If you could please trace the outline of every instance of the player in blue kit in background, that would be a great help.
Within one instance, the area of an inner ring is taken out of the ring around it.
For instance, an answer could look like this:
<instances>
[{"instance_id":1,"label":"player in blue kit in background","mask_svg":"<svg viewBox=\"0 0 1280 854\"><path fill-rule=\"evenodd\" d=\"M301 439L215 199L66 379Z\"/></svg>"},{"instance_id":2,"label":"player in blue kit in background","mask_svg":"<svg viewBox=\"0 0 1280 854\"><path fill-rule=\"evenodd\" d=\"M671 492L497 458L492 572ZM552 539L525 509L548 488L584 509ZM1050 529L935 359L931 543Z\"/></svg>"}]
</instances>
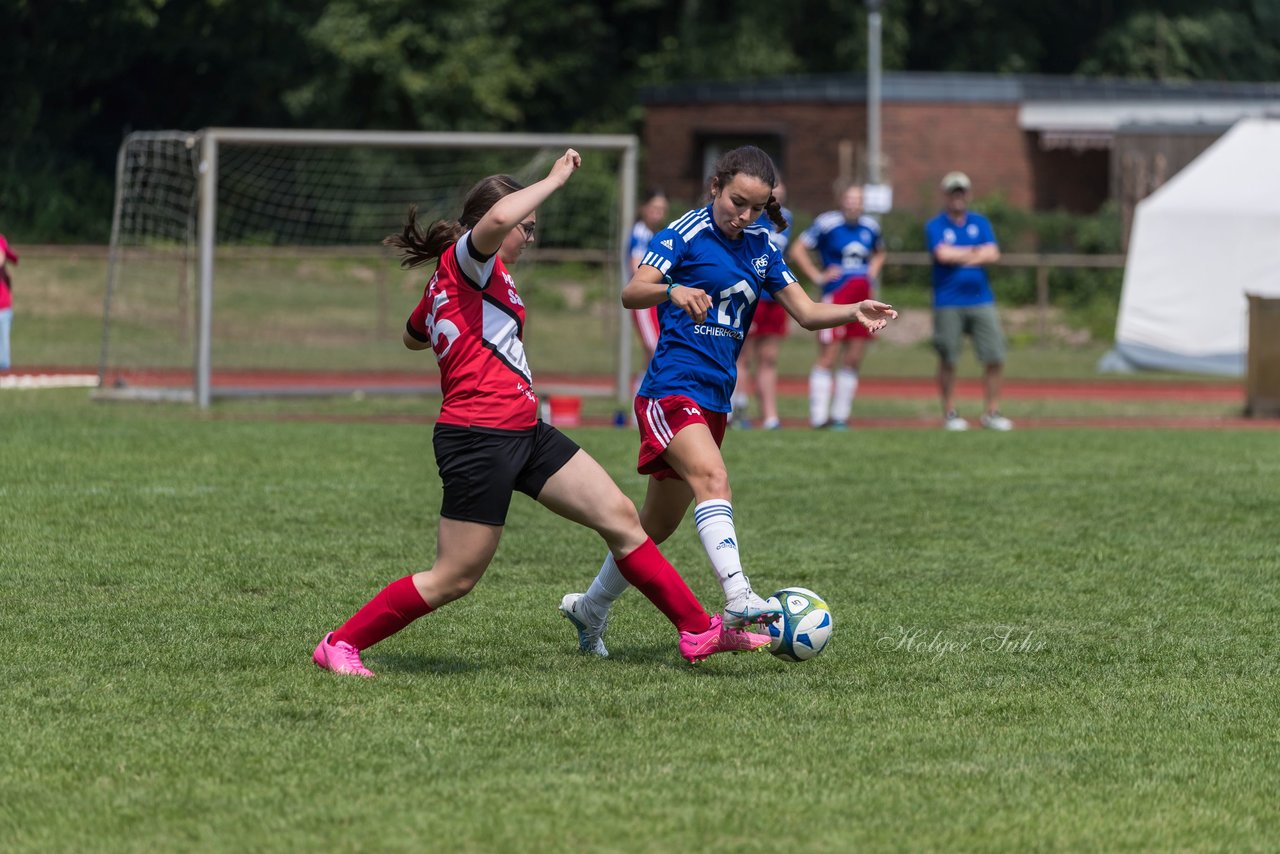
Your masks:
<instances>
[{"instance_id":1,"label":"player in blue kit in background","mask_svg":"<svg viewBox=\"0 0 1280 854\"><path fill-rule=\"evenodd\" d=\"M750 392L753 385L758 396L763 429L779 429L781 425L777 407L777 363L782 340L789 332L790 318L784 308L773 299L766 290L762 290L752 323L738 360L738 383L733 396L733 425L740 427L751 427L748 413ZM785 188L780 176L774 190L786 228L774 232L767 213L763 214L757 223L770 230L769 239L785 257L794 221L793 213L785 206Z\"/></svg>"},{"instance_id":2,"label":"player in blue kit in background","mask_svg":"<svg viewBox=\"0 0 1280 854\"><path fill-rule=\"evenodd\" d=\"M941 189L946 199L945 209L925 225L926 244L932 257L934 345L939 357L938 379L945 429L952 431L968 430L968 422L956 412L953 396L955 370L965 335L972 337L977 357L984 367L984 409L980 423L986 428L999 431L1012 430L1013 423L998 412L1005 351L1005 341L991 288L984 266L1000 260L1000 252L990 221L968 209L971 181L963 172L950 172L942 179Z\"/></svg>"},{"instance_id":3,"label":"player in blue kit in background","mask_svg":"<svg viewBox=\"0 0 1280 854\"><path fill-rule=\"evenodd\" d=\"M862 186L852 184L837 195L841 208L820 214L791 247L788 258L796 268L821 288L823 303L852 304L870 298L886 257L879 225L873 218L864 215ZM860 368L872 335L863 324L851 323L818 332L819 351L809 377L810 425L817 428L845 429L856 397ZM817 251L822 267L814 263L810 251ZM838 351L840 366L836 369Z\"/></svg>"},{"instance_id":4,"label":"player in blue kit in background","mask_svg":"<svg viewBox=\"0 0 1280 854\"><path fill-rule=\"evenodd\" d=\"M734 524L729 478L720 450L736 380L736 362L762 291L768 291L802 327L811 331L857 321L876 332L898 314L890 306L873 300L847 305L815 303L798 283L759 218L766 210L777 229L786 225L773 192L778 176L771 158L758 147L746 146L727 152L717 161L710 184L711 204L687 213L655 235L642 265L621 293L624 306L632 309L659 305L662 329L658 345L635 400L641 442L637 471L650 476L640 516L643 527L656 543L664 541L678 528L691 503L700 539L724 592L723 626L738 627L775 620L779 612L753 591L739 556L739 538ZM609 556L586 594L567 593L559 608L578 630L581 651L607 656L603 638L611 605L628 585Z\"/></svg>"}]
</instances>

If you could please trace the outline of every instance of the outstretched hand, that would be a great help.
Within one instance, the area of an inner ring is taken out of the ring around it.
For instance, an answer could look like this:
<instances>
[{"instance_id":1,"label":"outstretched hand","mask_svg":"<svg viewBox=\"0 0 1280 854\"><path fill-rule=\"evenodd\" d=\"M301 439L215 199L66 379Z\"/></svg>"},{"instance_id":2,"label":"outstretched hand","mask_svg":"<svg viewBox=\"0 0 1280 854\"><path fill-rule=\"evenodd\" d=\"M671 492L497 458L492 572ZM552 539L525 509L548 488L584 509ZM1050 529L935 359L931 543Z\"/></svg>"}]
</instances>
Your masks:
<instances>
[{"instance_id":1,"label":"outstretched hand","mask_svg":"<svg viewBox=\"0 0 1280 854\"><path fill-rule=\"evenodd\" d=\"M890 319L896 319L898 314L891 305L875 300L868 299L859 303L855 310L855 316L868 330L874 333L879 331L885 327Z\"/></svg>"}]
</instances>

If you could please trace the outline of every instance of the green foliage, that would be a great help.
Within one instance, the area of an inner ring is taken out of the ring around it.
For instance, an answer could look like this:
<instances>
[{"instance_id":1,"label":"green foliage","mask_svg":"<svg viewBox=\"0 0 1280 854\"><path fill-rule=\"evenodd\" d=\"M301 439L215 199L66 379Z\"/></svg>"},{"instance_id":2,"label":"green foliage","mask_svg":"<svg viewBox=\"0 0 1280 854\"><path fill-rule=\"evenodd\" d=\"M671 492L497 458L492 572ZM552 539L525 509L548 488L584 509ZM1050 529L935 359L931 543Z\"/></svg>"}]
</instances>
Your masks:
<instances>
[{"instance_id":1,"label":"green foliage","mask_svg":"<svg viewBox=\"0 0 1280 854\"><path fill-rule=\"evenodd\" d=\"M1092 55L1081 63L1080 72L1086 75L1106 75L1165 80L1239 79L1248 80L1274 79L1280 59L1280 41L1275 38L1280 29L1280 4L1259 2L1246 12L1223 7L1178 14L1161 10L1137 12L1101 36Z\"/></svg>"},{"instance_id":2,"label":"green foliage","mask_svg":"<svg viewBox=\"0 0 1280 854\"><path fill-rule=\"evenodd\" d=\"M0 392L0 515L0 607L7 635L5 690L0 693L0 828L8 851L168 851L429 850L446 840L449 851L730 851L750 840L785 839L794 851L1259 849L1280 835L1276 811L1280 578L1272 524L1280 510L1274 437L1259 431L1047 430L957 436L934 430L736 432L726 444L740 535L757 590L798 584L818 590L834 608L835 639L819 660L791 666L762 653L682 665L671 626L635 591L620 600L609 631L610 660L583 659L555 606L563 592L584 588L603 556L600 540L517 495L496 561L473 593L366 652L375 681L334 678L309 663L311 645L387 583L432 561L439 493L426 422L367 423L363 409L322 421L267 417L260 405L243 404L205 417L175 406L92 406L81 392ZM573 435L638 499L633 430L583 429ZM713 608L719 591L689 521L663 548ZM815 531L814 516L866 503L874 479L876 508Z\"/></svg>"},{"instance_id":3,"label":"green foliage","mask_svg":"<svg viewBox=\"0 0 1280 854\"><path fill-rule=\"evenodd\" d=\"M866 14L863 4L828 0L775 4L766 11L722 0L619 0L610 4L577 0L377 0L121 0L117 2L0 0L6 31L6 84L0 90L0 146L8 173L0 178L0 216L9 235L20 240L100 241L106 225L116 149L129 130L190 129L217 125L455 130L637 131L643 116L636 91L641 86L691 80L738 80L783 75L857 72L866 66ZM887 0L883 16L883 64L886 69L1105 75L1168 79L1274 80L1280 77L1280 5L1266 0L1229 0L1210 9L1190 0L1155 5L1148 0L1085 0L1074 4L917 0Z\"/></svg>"}]
</instances>

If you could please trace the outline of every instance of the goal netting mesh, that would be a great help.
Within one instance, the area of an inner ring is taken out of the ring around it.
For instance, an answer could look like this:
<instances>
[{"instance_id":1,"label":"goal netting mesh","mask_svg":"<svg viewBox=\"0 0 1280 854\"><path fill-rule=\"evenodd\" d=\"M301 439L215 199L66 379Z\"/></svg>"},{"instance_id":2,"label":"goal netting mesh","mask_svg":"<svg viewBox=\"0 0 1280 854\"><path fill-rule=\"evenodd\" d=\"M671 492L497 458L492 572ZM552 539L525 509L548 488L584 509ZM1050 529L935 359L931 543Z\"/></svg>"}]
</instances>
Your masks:
<instances>
[{"instance_id":1,"label":"goal netting mesh","mask_svg":"<svg viewBox=\"0 0 1280 854\"><path fill-rule=\"evenodd\" d=\"M626 212L634 209L634 137L238 131L136 133L128 137L120 150L100 368L101 389L111 396L190 398L205 405L209 398L234 395L434 390L435 362L401 345L402 324L421 295L431 268L403 272L382 238L401 229L410 204L417 204L421 223L458 216L467 190L483 176L502 171L528 184L545 176L553 161L572 145L583 153L583 166L569 183L539 209L538 241L526 251L514 275L530 313L524 339L535 377L615 394L626 372L628 330L618 306Z\"/></svg>"}]
</instances>

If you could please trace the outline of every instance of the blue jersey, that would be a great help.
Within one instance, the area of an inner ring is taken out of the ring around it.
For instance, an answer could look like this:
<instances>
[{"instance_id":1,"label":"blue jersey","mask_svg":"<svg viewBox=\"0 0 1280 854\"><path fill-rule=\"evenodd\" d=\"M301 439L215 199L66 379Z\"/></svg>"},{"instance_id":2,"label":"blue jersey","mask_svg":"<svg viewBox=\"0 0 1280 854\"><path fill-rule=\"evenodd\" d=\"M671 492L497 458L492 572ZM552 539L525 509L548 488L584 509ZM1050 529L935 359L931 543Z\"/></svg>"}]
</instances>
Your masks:
<instances>
[{"instance_id":1,"label":"blue jersey","mask_svg":"<svg viewBox=\"0 0 1280 854\"><path fill-rule=\"evenodd\" d=\"M637 221L633 226L630 239L629 253L635 264L639 264L643 258L653 234L643 221Z\"/></svg>"},{"instance_id":2,"label":"blue jersey","mask_svg":"<svg viewBox=\"0 0 1280 854\"><path fill-rule=\"evenodd\" d=\"M791 229L794 224L794 216L788 208L782 206L781 214L787 225L781 232L774 231L775 226L767 213L763 213L757 223L767 229L769 233L769 239L784 256L790 241ZM761 299L766 302L772 302L774 298L766 291L761 292Z\"/></svg>"},{"instance_id":3,"label":"blue jersey","mask_svg":"<svg viewBox=\"0 0 1280 854\"><path fill-rule=\"evenodd\" d=\"M762 292L774 293L797 281L770 238L768 230L757 223L747 227L738 240L730 240L714 223L710 206L690 211L654 236L642 263L656 268L675 283L707 292L713 301L704 322L696 323L670 300L659 305L661 336L638 393L641 397L658 398L683 394L712 412L731 412L731 395L736 382L736 362Z\"/></svg>"},{"instance_id":4,"label":"blue jersey","mask_svg":"<svg viewBox=\"0 0 1280 854\"><path fill-rule=\"evenodd\" d=\"M870 258L883 248L883 241L878 223L870 217L861 215L855 223L849 223L842 211L835 210L820 214L800 236L800 243L808 249L818 251L822 270L838 264L844 272L839 278L822 283L824 295L836 291L844 281L853 276L869 277Z\"/></svg>"},{"instance_id":5,"label":"blue jersey","mask_svg":"<svg viewBox=\"0 0 1280 854\"><path fill-rule=\"evenodd\" d=\"M933 303L935 307L961 307L994 303L994 298L985 269L980 266L965 266L941 264L935 260L932 267ZM927 223L925 228L926 244L931 253L941 244L965 247L997 243L990 223L984 216L967 211L964 221L957 225L945 211Z\"/></svg>"}]
</instances>

